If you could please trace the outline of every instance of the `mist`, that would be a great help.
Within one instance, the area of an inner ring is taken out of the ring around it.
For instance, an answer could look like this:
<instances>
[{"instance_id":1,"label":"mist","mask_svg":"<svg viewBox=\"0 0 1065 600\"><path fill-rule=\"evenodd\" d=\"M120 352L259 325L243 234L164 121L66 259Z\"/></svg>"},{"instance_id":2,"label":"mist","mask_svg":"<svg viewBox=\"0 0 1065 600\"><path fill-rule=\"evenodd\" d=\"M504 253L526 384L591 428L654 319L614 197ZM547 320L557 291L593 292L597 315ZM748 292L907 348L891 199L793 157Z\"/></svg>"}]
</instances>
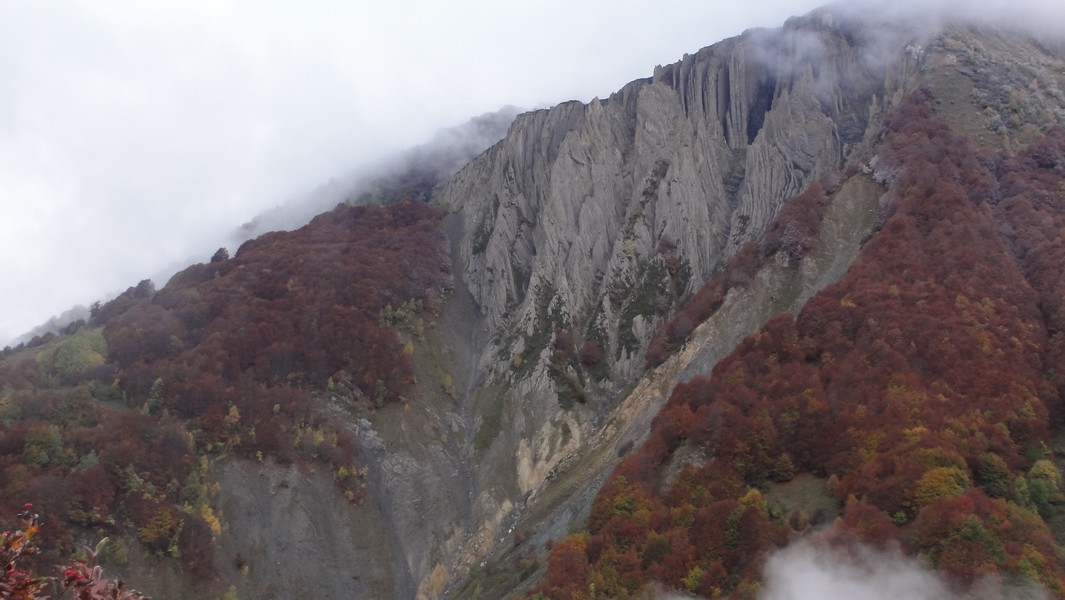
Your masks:
<instances>
[{"instance_id":1,"label":"mist","mask_svg":"<svg viewBox=\"0 0 1065 600\"><path fill-rule=\"evenodd\" d=\"M1006 581L993 575L986 576L966 590L955 589L917 558L904 555L897 546L877 548L852 540L846 541L833 526L810 536L800 539L770 555L763 571L762 586L757 600L1049 600L1051 595L1038 584L1030 581ZM652 593L655 600L690 600L694 597L659 588Z\"/></svg>"},{"instance_id":2,"label":"mist","mask_svg":"<svg viewBox=\"0 0 1065 600\"><path fill-rule=\"evenodd\" d=\"M234 231L228 245L235 248L241 243L269 231L290 230L306 224L313 217L342 203L351 204L374 204L395 197L428 200L428 190L457 172L468 162L504 137L509 126L522 110L511 105L497 111L480 115L461 125L440 130L428 142L398 153L380 158L336 177L306 194L298 195L258 215Z\"/></svg>"},{"instance_id":3,"label":"mist","mask_svg":"<svg viewBox=\"0 0 1065 600\"><path fill-rule=\"evenodd\" d=\"M826 544L816 538L799 541L773 554L765 567L763 589L760 600L821 600L827 598L844 598L856 600L1045 600L1050 596L1034 583L1023 584L1007 583L991 576L977 582L972 589L961 592L954 590L935 573L914 558L905 556L897 549L880 550L855 542L840 546Z\"/></svg>"},{"instance_id":4,"label":"mist","mask_svg":"<svg viewBox=\"0 0 1065 600\"><path fill-rule=\"evenodd\" d=\"M933 29L947 23L968 23L974 25L1018 29L1042 36L1063 37L1061 23L1065 16L1065 4L1057 0L895 0L891 2L877 2L870 0L846 0L826 4L830 10L856 17L879 17L892 20L909 19L922 28Z\"/></svg>"}]
</instances>

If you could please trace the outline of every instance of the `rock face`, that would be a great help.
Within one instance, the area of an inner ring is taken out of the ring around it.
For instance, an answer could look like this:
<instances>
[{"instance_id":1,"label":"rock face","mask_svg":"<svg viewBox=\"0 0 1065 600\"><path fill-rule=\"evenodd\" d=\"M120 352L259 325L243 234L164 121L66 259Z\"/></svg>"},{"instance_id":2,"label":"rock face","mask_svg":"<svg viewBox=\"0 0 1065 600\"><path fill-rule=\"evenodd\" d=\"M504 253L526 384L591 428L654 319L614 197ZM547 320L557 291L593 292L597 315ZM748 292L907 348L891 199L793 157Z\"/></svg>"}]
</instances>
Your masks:
<instances>
[{"instance_id":1,"label":"rock face","mask_svg":"<svg viewBox=\"0 0 1065 600\"><path fill-rule=\"evenodd\" d=\"M221 551L239 561L242 573L240 596L267 599L298 598L402 597L411 595L412 585L404 565L393 565L387 515L378 515L373 504L354 506L334 491L331 474L302 473L298 468L236 461L216 467L216 474L226 492L222 494L220 506L231 528L253 533L242 536L221 536ZM351 561L360 563L357 577L347 575ZM334 573L332 577L321 577L322 573ZM274 527L261 527L264 522Z\"/></svg>"},{"instance_id":2,"label":"rock face","mask_svg":"<svg viewBox=\"0 0 1065 600\"><path fill-rule=\"evenodd\" d=\"M760 234L782 204L818 176L843 165L873 130L884 105L904 84L910 64L902 47L888 63L870 59L870 40L822 15L793 20L781 30L753 31L705 49L674 64L656 68L653 78L633 82L606 100L595 99L587 105L574 102L519 116L506 137L439 188L433 199L463 223L460 269L491 330L501 332L536 327L537 302L549 294L553 309L563 314L561 326L585 334L600 329L614 359L615 376L627 380L641 367L642 332L680 296L711 275L744 242ZM668 254L680 260L673 270L661 268Z\"/></svg>"}]
</instances>

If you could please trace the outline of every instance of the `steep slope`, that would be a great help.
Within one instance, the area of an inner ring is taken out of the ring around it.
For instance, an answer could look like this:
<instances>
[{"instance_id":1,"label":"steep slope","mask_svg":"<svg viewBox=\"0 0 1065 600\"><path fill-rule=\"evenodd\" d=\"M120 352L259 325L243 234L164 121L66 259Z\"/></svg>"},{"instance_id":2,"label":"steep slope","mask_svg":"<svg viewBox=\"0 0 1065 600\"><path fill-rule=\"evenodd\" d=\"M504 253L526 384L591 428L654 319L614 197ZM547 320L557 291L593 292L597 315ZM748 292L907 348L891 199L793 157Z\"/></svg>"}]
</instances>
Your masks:
<instances>
[{"instance_id":1,"label":"steep slope","mask_svg":"<svg viewBox=\"0 0 1065 600\"><path fill-rule=\"evenodd\" d=\"M890 213L886 207L891 172L863 165L861 174L849 169L834 181L829 179L815 198L806 198L805 207L782 216L767 239L760 241L751 254L739 251L710 288L692 298L697 305L680 312L687 323L652 335L641 333L641 344L662 336L674 338L661 351L678 353L620 395L609 396L606 412L590 418L592 432L584 434L579 452L541 453L543 481L533 488L514 527L523 543L516 547L502 546L498 560L479 572L462 589L471 597L504 593L533 571L539 545L584 518L583 508L599 487L604 472L646 432L646 424L677 382L708 371L734 344L778 312L797 311L814 293L846 272L858 250L883 226ZM1016 148L1021 141L1037 139L1046 126L1063 120L1061 46L1038 41L1024 34L963 25L927 31L920 25L906 24L908 35L900 35L898 27L848 22L833 18L829 11L817 11L807 18L792 20L784 30L815 38L829 30L864 47L868 59L888 72L886 88L896 91L877 108L881 111L901 99L901 91L922 86L931 91L938 115L980 147L991 149ZM551 394L528 394L535 384L519 384L523 399L514 408L528 416L531 402L543 397L543 410L550 415ZM876 118L865 135L865 150L855 149L850 156L876 156L870 150L882 142ZM498 281L478 270L478 257L469 255L465 277L473 280ZM683 259L683 252L672 253L672 239L659 259L665 272L670 260ZM552 254L552 247L539 247L533 261ZM549 361L558 362L558 344L551 344ZM613 381L627 382L614 364ZM583 278L581 284L594 287L595 278ZM505 148L506 140L480 159ZM580 415L581 404L563 413ZM808 38L806 43L816 48L820 43ZM710 320L688 333L710 314ZM535 320L535 311L524 324ZM511 133L523 124L519 119Z\"/></svg>"},{"instance_id":2,"label":"steep slope","mask_svg":"<svg viewBox=\"0 0 1065 600\"><path fill-rule=\"evenodd\" d=\"M998 585L996 595L1035 582L1056 597L1065 596L1065 570L1047 521L1059 514L1062 475L1050 460L1051 427L1060 427L1063 401L1060 306L1065 289L1062 273L1065 203L1060 192L1065 178L1065 131L1057 126L1016 156L983 154L935 115L931 90L915 91L886 121L883 141L876 146L874 177L887 184L880 229L841 280L813 296L796 316L778 315L714 367L712 377L699 377L675 388L665 409L655 419L648 440L617 468L596 499L584 533L555 544L541 593L550 598L576 598L590 589L610 597L629 597L653 581L706 597L754 597L767 551L809 531L811 503L789 503L783 485L804 472L815 476L842 508L841 530L880 548L897 541L944 572L957 587ZM829 543L848 544L846 533Z\"/></svg>"},{"instance_id":3,"label":"steep slope","mask_svg":"<svg viewBox=\"0 0 1065 600\"><path fill-rule=\"evenodd\" d=\"M467 426L478 439L474 490L476 522L489 524L495 538L514 528L537 532L546 518L557 534L584 511L599 478L617 459L616 446L640 438L647 425L629 423L660 405L673 380L661 379L653 398L643 397L641 411L617 412L643 368L645 350L654 330L699 283L716 274L747 240L758 238L782 205L818 177L839 168L868 144L887 105L916 80L918 66L900 29L838 20L819 14L791 21L779 31L754 31L703 50L626 87L606 100L568 104L519 116L502 142L481 155L435 192L433 202L450 212L457 286L464 284L482 314L476 326L488 342L475 360L476 386L467 402L473 407ZM571 505L550 490L564 458L569 465L588 455L599 456L580 477L566 478ZM768 314L725 324L724 340L738 340L762 323ZM811 273L811 279L792 282L806 294L833 279ZM506 529L493 526L508 514ZM853 243L866 235L855 229ZM543 508L554 497L555 510Z\"/></svg>"},{"instance_id":4,"label":"steep slope","mask_svg":"<svg viewBox=\"0 0 1065 600\"><path fill-rule=\"evenodd\" d=\"M361 418L387 405L416 401L412 349L423 319L437 311L450 282L447 242L436 211L410 199L383 207L338 207L294 232L273 232L242 245L234 257L220 249L209 263L194 265L177 274L159 292L146 280L110 302L93 306L91 322L38 348L8 353L0 367L0 494L4 499L2 518L22 502L32 502L46 518L50 562L86 538L111 536L104 563L151 595L168 598L218 597L230 585L241 595L265 598L315 597L324 598L411 596L415 590L404 550L391 542L400 538L378 467L367 459L376 450L373 437L360 431ZM354 583L330 575L345 570Z\"/></svg>"}]
</instances>

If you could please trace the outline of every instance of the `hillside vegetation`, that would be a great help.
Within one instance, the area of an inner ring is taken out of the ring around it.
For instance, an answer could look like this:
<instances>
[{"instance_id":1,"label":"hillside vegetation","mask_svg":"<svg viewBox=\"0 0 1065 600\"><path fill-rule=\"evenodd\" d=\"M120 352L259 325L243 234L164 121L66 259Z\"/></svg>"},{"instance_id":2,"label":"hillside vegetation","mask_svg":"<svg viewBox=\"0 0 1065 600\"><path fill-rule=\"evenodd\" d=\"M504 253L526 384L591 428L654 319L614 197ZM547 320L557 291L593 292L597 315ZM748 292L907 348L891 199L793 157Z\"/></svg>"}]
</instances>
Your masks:
<instances>
[{"instance_id":1,"label":"hillside vegetation","mask_svg":"<svg viewBox=\"0 0 1065 600\"><path fill-rule=\"evenodd\" d=\"M13 509L31 501L50 521L40 534L51 553L38 558L45 565L73 549L76 538L90 532L113 537L101 558L124 562L129 541L152 553L179 557L186 571L198 578L212 575L212 541L223 525L211 506L210 463L227 455L326 465L349 500L359 501L365 484L352 431L325 413L329 404L361 415L387 403L405 401L414 381L410 353L401 336L417 336L422 313L435 311L450 283L450 267L437 213L421 203L406 201L384 207L339 207L295 231L268 234L244 244L232 258L222 249L209 262L182 270L158 293L146 281L92 311L92 321L66 335L5 352L0 371L0 521L13 522Z\"/></svg>"},{"instance_id":2,"label":"hillside vegetation","mask_svg":"<svg viewBox=\"0 0 1065 600\"><path fill-rule=\"evenodd\" d=\"M797 509L788 512L772 501L771 486L807 472L822 478L841 511L837 544L852 538L882 547L896 543L925 559L963 589L989 573L1006 582L1037 581L1057 597L1065 597L1065 575L1047 519L1057 513L1062 481L1048 448L1051 432L1061 421L1065 332L1065 192L1065 132L1057 128L1016 156L982 154L935 116L930 94L918 90L887 119L873 167L875 176L889 185L881 228L843 279L814 296L797 315L780 315L747 339L709 375L676 387L645 443L622 461L599 493L584 530L553 545L547 577L534 595L551 598L630 597L652 582L707 597L755 598L767 552L809 531L816 516ZM690 324L666 326L659 343L680 339ZM693 300L721 295L722 281L711 281ZM684 309L680 319L707 312Z\"/></svg>"}]
</instances>

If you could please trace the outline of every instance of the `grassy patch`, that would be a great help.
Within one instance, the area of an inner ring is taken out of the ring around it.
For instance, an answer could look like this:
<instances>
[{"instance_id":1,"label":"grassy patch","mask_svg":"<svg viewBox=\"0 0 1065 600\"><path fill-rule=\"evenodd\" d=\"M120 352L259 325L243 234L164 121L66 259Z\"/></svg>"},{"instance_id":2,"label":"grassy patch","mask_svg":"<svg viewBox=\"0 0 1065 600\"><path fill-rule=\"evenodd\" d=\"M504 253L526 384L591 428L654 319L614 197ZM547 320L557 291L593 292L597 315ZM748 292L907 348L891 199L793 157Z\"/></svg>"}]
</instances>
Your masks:
<instances>
[{"instance_id":1,"label":"grassy patch","mask_svg":"<svg viewBox=\"0 0 1065 600\"><path fill-rule=\"evenodd\" d=\"M665 288L667 280L665 267L657 260L651 260L640 265L634 278L633 285L624 291L622 298L624 303L619 317L618 328L618 346L615 351L615 356L620 357L622 351L633 352L639 348L639 343L633 330L634 319L639 316L646 317L654 314L657 299L664 293L669 294Z\"/></svg>"},{"instance_id":2,"label":"grassy patch","mask_svg":"<svg viewBox=\"0 0 1065 600\"><path fill-rule=\"evenodd\" d=\"M801 512L811 524L832 522L839 514L839 508L836 499L827 492L826 484L827 480L808 473L800 473L789 481L782 483L767 483L766 502L773 509L779 510L785 519L794 512Z\"/></svg>"},{"instance_id":3,"label":"grassy patch","mask_svg":"<svg viewBox=\"0 0 1065 600\"><path fill-rule=\"evenodd\" d=\"M475 450L479 453L488 449L491 444L498 436L501 430L504 403L502 395L497 395L491 402L483 415L481 425L474 437L473 442Z\"/></svg>"}]
</instances>

